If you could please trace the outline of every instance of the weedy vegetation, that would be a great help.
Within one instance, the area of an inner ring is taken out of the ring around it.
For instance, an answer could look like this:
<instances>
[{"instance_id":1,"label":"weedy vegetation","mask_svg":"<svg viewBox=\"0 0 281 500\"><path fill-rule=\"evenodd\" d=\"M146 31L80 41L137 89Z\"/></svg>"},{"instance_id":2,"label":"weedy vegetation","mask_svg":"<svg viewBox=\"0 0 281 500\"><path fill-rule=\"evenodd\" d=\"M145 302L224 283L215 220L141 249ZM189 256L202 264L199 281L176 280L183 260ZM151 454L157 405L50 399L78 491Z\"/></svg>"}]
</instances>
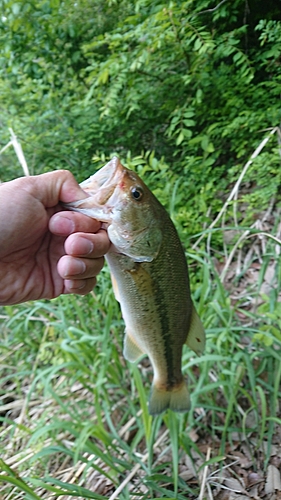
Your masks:
<instances>
[{"instance_id":1,"label":"weedy vegetation","mask_svg":"<svg viewBox=\"0 0 281 500\"><path fill-rule=\"evenodd\" d=\"M192 397L192 407L189 413L181 415L170 412L155 418L149 416L147 407L152 371L146 357L136 366L125 361L122 355L123 322L111 288L108 269L104 267L95 290L87 297L66 296L50 301L38 301L1 309L1 447L1 491L4 498L121 498L213 498L231 491L235 498L242 494L253 494L258 488L265 493L275 487L265 482L265 475L273 474L281 457L280 440L281 421L279 407L281 370L280 359L281 336L280 277L280 242L281 225L277 218L273 204L249 227L237 224L241 201L240 188L244 181L240 176L216 220L198 235L184 240L189 264L193 296L207 332L207 346L204 355L198 358L188 348L184 348L183 369L187 376ZM170 199L170 208L183 240L185 233L177 221L177 205L182 195L179 184L168 184L162 193L163 201ZM157 172L150 173L147 164L138 164L138 158L128 163L148 177L148 183L159 182ZM211 244L219 238L223 238L223 249L217 250Z\"/></svg>"},{"instance_id":2,"label":"weedy vegetation","mask_svg":"<svg viewBox=\"0 0 281 500\"><path fill-rule=\"evenodd\" d=\"M213 3L209 0L163 2L146 0L83 0L15 2L0 0L0 96L1 100L0 181L5 181L21 175L13 147L20 154L14 134L8 147L11 127L20 140L31 174L67 167L81 182L116 153L124 165L136 170L170 213L187 254L193 300L206 329L207 347L201 358L184 347L183 366L191 393L191 410L185 414L166 413L152 419L147 408L152 371L146 357L136 366L125 361L122 354L124 324L112 292L108 270L105 266L92 293L85 297L68 296L0 308L0 497L6 500L47 498L80 499L193 499L244 500L248 498L278 499L281 489L281 414L280 410L281 344L280 89L281 24L279 8L275 0L254 3L240 0Z\"/></svg>"}]
</instances>

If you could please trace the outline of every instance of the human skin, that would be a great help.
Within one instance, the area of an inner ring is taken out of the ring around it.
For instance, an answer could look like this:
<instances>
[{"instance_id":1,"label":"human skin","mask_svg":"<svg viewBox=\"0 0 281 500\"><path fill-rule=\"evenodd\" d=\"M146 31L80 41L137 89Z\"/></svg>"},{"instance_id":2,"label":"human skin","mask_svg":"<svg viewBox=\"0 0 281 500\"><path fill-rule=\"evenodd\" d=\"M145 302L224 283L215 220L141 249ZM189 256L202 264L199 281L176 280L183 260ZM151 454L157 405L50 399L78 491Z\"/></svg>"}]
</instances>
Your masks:
<instances>
[{"instance_id":1,"label":"human skin","mask_svg":"<svg viewBox=\"0 0 281 500\"><path fill-rule=\"evenodd\" d=\"M82 214L63 210L61 203L66 203L88 197L86 193L81 189L70 172L63 169L49 173L16 179L6 183L0 184L0 305L9 305L37 299L51 299L63 294L74 293L84 295L90 292L96 284L96 276L103 267L105 254L109 250L110 244L106 231L101 229L101 223Z\"/></svg>"}]
</instances>

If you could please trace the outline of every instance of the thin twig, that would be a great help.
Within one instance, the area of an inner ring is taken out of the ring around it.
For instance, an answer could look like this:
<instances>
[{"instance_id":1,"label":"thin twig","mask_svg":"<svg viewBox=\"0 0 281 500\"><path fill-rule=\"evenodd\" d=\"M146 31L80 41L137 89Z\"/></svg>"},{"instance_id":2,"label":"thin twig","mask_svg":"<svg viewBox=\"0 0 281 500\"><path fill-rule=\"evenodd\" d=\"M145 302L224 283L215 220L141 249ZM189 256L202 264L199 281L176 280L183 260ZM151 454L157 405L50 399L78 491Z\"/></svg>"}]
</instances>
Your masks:
<instances>
[{"instance_id":1,"label":"thin twig","mask_svg":"<svg viewBox=\"0 0 281 500\"><path fill-rule=\"evenodd\" d=\"M247 239L256 236L265 236L270 239L271 239L280 246L281 246L281 240L280 240L276 237L268 233L262 231L257 233L247 235Z\"/></svg>"},{"instance_id":2,"label":"thin twig","mask_svg":"<svg viewBox=\"0 0 281 500\"><path fill-rule=\"evenodd\" d=\"M14 149L20 164L23 170L25 176L29 176L30 175L29 171L24 155L21 145L18 140L12 128L9 128L9 131L11 135L11 141L13 145Z\"/></svg>"},{"instance_id":3,"label":"thin twig","mask_svg":"<svg viewBox=\"0 0 281 500\"><path fill-rule=\"evenodd\" d=\"M11 140L10 142L3 147L0 152L0 155L9 147L13 144Z\"/></svg>"},{"instance_id":4,"label":"thin twig","mask_svg":"<svg viewBox=\"0 0 281 500\"><path fill-rule=\"evenodd\" d=\"M207 477L208 469L209 465L205 465L203 473L202 481L201 485L200 494L198 500L203 500ZM207 463L210 459L211 453L211 449L212 448L208 447L206 457L206 461Z\"/></svg>"},{"instance_id":5,"label":"thin twig","mask_svg":"<svg viewBox=\"0 0 281 500\"><path fill-rule=\"evenodd\" d=\"M219 213L212 223L210 225L208 229L212 229L217 223L226 210L228 206L239 190L240 185L248 169L254 160L259 154L262 150L273 134L279 130L278 127L274 127L266 138L264 138L256 149L251 156L248 162L244 166L240 175L236 183L227 199ZM192 248L195 249L203 238L205 234L202 234L193 246ZM211 238L211 231L208 236L208 238Z\"/></svg>"},{"instance_id":6,"label":"thin twig","mask_svg":"<svg viewBox=\"0 0 281 500\"><path fill-rule=\"evenodd\" d=\"M209 483L207 482L206 484L209 496L209 499L212 500L213 500L213 497L211 487Z\"/></svg>"},{"instance_id":7,"label":"thin twig","mask_svg":"<svg viewBox=\"0 0 281 500\"><path fill-rule=\"evenodd\" d=\"M135 475L142 465L139 463L137 463L130 473L110 497L109 500L115 500L121 492L125 487L131 480ZM154 444L153 449L157 448L168 434L170 429L166 429L166 430L158 439ZM141 462L145 462L148 458L149 456L149 452L148 452L142 457Z\"/></svg>"},{"instance_id":8,"label":"thin twig","mask_svg":"<svg viewBox=\"0 0 281 500\"><path fill-rule=\"evenodd\" d=\"M235 245L234 245L222 271L220 276L221 282L222 284L226 276L227 271L232 260L237 249L242 241L247 238L250 232L249 230L246 230L239 238Z\"/></svg>"},{"instance_id":9,"label":"thin twig","mask_svg":"<svg viewBox=\"0 0 281 500\"><path fill-rule=\"evenodd\" d=\"M227 1L228 0L223 0L213 8L204 10L199 12L200 13L195 13L195 15L200 15L204 13L213 12L217 10L221 5Z\"/></svg>"},{"instance_id":10,"label":"thin twig","mask_svg":"<svg viewBox=\"0 0 281 500\"><path fill-rule=\"evenodd\" d=\"M85 469L91 461L95 458L94 454L88 455L90 454L86 453L83 456L83 460L85 460L80 466L73 476L73 470L71 470L70 474L63 480L66 482L74 483L81 476ZM127 431L129 429L133 426L136 420L136 417L132 417L121 429L119 432L119 437L122 437ZM94 462L94 465L98 466L96 465L102 464L102 462L101 458L97 458ZM117 443L117 439L113 439L112 445L116 445ZM141 409L137 414L138 418L141 415L142 411Z\"/></svg>"},{"instance_id":11,"label":"thin twig","mask_svg":"<svg viewBox=\"0 0 281 500\"><path fill-rule=\"evenodd\" d=\"M4 413L9 411L12 410L22 409L25 404L26 400L27 399L18 399L20 400L13 401L9 403L2 405L1 406L1 413ZM30 408L32 406L38 406L41 402L40 400L36 400L34 401L30 401L29 404Z\"/></svg>"}]
</instances>

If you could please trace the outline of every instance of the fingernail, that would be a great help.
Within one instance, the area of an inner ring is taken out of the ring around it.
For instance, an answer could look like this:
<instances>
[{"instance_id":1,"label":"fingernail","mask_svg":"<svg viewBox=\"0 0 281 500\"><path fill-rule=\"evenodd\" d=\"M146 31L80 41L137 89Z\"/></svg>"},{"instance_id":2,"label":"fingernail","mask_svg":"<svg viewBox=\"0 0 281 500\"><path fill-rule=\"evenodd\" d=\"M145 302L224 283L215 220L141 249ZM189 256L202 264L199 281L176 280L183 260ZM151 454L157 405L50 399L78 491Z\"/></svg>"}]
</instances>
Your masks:
<instances>
[{"instance_id":1,"label":"fingernail","mask_svg":"<svg viewBox=\"0 0 281 500\"><path fill-rule=\"evenodd\" d=\"M67 280L66 284L68 289L73 291L78 290L80 290L84 288L86 284L85 280L83 281L77 280L79 281L71 280Z\"/></svg>"},{"instance_id":2,"label":"fingernail","mask_svg":"<svg viewBox=\"0 0 281 500\"><path fill-rule=\"evenodd\" d=\"M76 259L74 263L73 261L74 266L73 266L71 274L73 275L77 275L82 274L86 271L86 265L82 260L78 259Z\"/></svg>"},{"instance_id":3,"label":"fingernail","mask_svg":"<svg viewBox=\"0 0 281 500\"><path fill-rule=\"evenodd\" d=\"M54 215L51 222L52 222L52 228L55 233L62 236L66 236L74 232L75 230L75 225L73 221L65 216L60 216L60 214L55 214L57 215Z\"/></svg>"},{"instance_id":4,"label":"fingernail","mask_svg":"<svg viewBox=\"0 0 281 500\"><path fill-rule=\"evenodd\" d=\"M94 244L89 240L85 238L81 237L79 241L79 245L80 255L88 255L93 252L94 246Z\"/></svg>"}]
</instances>

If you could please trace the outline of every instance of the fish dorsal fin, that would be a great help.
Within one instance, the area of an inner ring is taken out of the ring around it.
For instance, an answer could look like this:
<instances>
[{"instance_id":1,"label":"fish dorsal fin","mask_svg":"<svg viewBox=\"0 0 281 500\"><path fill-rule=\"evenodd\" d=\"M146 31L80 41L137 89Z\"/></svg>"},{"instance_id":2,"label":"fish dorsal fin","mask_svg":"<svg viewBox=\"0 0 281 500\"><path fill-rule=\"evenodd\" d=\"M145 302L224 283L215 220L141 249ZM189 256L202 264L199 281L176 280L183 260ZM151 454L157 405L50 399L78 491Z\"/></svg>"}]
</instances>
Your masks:
<instances>
[{"instance_id":1,"label":"fish dorsal fin","mask_svg":"<svg viewBox=\"0 0 281 500\"><path fill-rule=\"evenodd\" d=\"M203 353L205 346L205 331L202 323L198 315L194 305L192 305L192 309L190 326L185 344L197 354L199 355Z\"/></svg>"},{"instance_id":2,"label":"fish dorsal fin","mask_svg":"<svg viewBox=\"0 0 281 500\"><path fill-rule=\"evenodd\" d=\"M125 358L129 361L134 362L138 360L139 358L145 354L137 344L133 338L126 332L125 335L124 340L124 344L123 353Z\"/></svg>"}]
</instances>

